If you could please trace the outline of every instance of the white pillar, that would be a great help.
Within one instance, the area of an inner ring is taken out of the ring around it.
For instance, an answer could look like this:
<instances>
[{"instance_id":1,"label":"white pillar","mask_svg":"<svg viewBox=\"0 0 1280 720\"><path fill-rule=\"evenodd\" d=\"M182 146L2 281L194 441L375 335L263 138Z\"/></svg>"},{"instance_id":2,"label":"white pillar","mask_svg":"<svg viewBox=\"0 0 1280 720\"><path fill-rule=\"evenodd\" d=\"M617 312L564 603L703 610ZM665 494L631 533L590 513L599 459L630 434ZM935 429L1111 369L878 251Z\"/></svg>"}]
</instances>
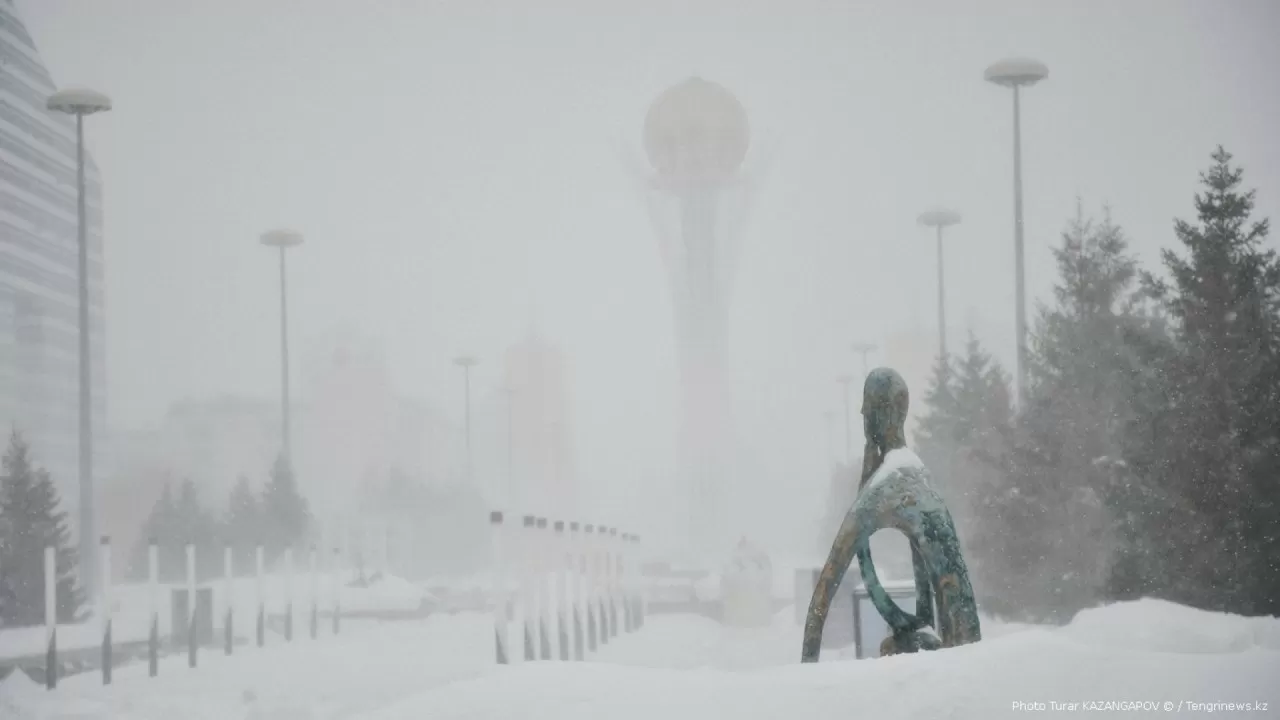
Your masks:
<instances>
[{"instance_id":1,"label":"white pillar","mask_svg":"<svg viewBox=\"0 0 1280 720\"><path fill-rule=\"evenodd\" d=\"M256 640L258 647L262 647L265 642L266 603L265 590L265 566L264 549L262 545L256 545L255 550L255 565L257 601Z\"/></svg>"},{"instance_id":2,"label":"white pillar","mask_svg":"<svg viewBox=\"0 0 1280 720\"><path fill-rule=\"evenodd\" d=\"M509 601L503 553L503 512L493 510L490 514L490 525L493 581L493 615L495 631L495 659L497 664L509 664L509 644L507 618Z\"/></svg>"},{"instance_id":3,"label":"white pillar","mask_svg":"<svg viewBox=\"0 0 1280 720\"><path fill-rule=\"evenodd\" d=\"M339 634L341 609L340 602L340 595L343 584L342 573L341 552L339 547L334 546L332 557L332 566L330 570L330 580L332 596L332 630L335 635Z\"/></svg>"},{"instance_id":4,"label":"white pillar","mask_svg":"<svg viewBox=\"0 0 1280 720\"><path fill-rule=\"evenodd\" d=\"M234 607L235 603L234 590L234 579L233 550L231 545L224 546L223 561L224 583L224 608L223 619L224 641L224 654L232 655L234 643Z\"/></svg>"},{"instance_id":5,"label":"white pillar","mask_svg":"<svg viewBox=\"0 0 1280 720\"><path fill-rule=\"evenodd\" d=\"M568 605L566 617L573 633L573 660L582 660L586 651L586 635L582 619L582 569L579 561L582 539L582 523L569 523L568 528L568 542L564 548L564 577L567 583L566 598Z\"/></svg>"},{"instance_id":6,"label":"white pillar","mask_svg":"<svg viewBox=\"0 0 1280 720\"><path fill-rule=\"evenodd\" d=\"M640 536L632 534L632 542L634 547L636 562L636 574L637 596L636 602L637 626L643 627L647 611L647 602L649 587L644 571L643 552L641 548L641 540Z\"/></svg>"},{"instance_id":7,"label":"white pillar","mask_svg":"<svg viewBox=\"0 0 1280 720\"><path fill-rule=\"evenodd\" d=\"M595 552L595 526L587 523L584 528L585 532L582 548L582 566L583 570L582 579L583 595L585 608L584 617L586 628L588 651L594 652L603 642L599 630L599 617L598 596L596 582L596 570L597 560Z\"/></svg>"},{"instance_id":8,"label":"white pillar","mask_svg":"<svg viewBox=\"0 0 1280 720\"><path fill-rule=\"evenodd\" d=\"M558 658L563 661L571 660L572 636L571 616L573 604L569 594L569 568L567 549L567 542L564 521L555 521L550 555L552 572L555 579L555 597Z\"/></svg>"},{"instance_id":9,"label":"white pillar","mask_svg":"<svg viewBox=\"0 0 1280 720\"><path fill-rule=\"evenodd\" d=\"M291 641L293 636L294 607L293 602L293 588L294 560L292 548L286 548L284 552L284 568L283 589L285 608L285 625L284 632L286 641Z\"/></svg>"},{"instance_id":10,"label":"white pillar","mask_svg":"<svg viewBox=\"0 0 1280 720\"><path fill-rule=\"evenodd\" d=\"M43 563L45 584L44 589L46 633L46 685L50 690L56 687L58 677L57 644L56 630L57 626L57 580L56 551L53 546L49 546L44 549Z\"/></svg>"},{"instance_id":11,"label":"white pillar","mask_svg":"<svg viewBox=\"0 0 1280 720\"><path fill-rule=\"evenodd\" d=\"M528 661L537 659L537 642L538 634L537 625L538 613L536 600L537 596L535 582L535 566L536 552L533 547L536 531L535 525L536 519L533 515L525 515L522 519L522 532L519 541L522 548L521 555L521 603L523 634L524 660Z\"/></svg>"},{"instance_id":12,"label":"white pillar","mask_svg":"<svg viewBox=\"0 0 1280 720\"><path fill-rule=\"evenodd\" d=\"M158 546L156 538L150 538L148 545L148 593L150 626L148 643L149 665L149 675L154 678L158 673L159 629L159 569Z\"/></svg>"},{"instance_id":13,"label":"white pillar","mask_svg":"<svg viewBox=\"0 0 1280 720\"><path fill-rule=\"evenodd\" d=\"M618 542L618 532L616 527L611 527L605 539L605 557L607 565L607 578L610 638L615 637L619 634L619 608L620 592Z\"/></svg>"},{"instance_id":14,"label":"white pillar","mask_svg":"<svg viewBox=\"0 0 1280 720\"><path fill-rule=\"evenodd\" d=\"M197 649L198 643L196 625L197 589L196 584L196 557L194 544L188 543L185 548L186 580L188 604L187 621L188 657L189 667L194 668L197 663Z\"/></svg>"},{"instance_id":15,"label":"white pillar","mask_svg":"<svg viewBox=\"0 0 1280 720\"><path fill-rule=\"evenodd\" d=\"M310 607L309 628L310 636L313 640L317 638L318 632L318 610L319 606L318 587L318 557L316 544L312 544L309 551L310 593Z\"/></svg>"},{"instance_id":16,"label":"white pillar","mask_svg":"<svg viewBox=\"0 0 1280 720\"><path fill-rule=\"evenodd\" d=\"M111 684L113 663L112 624L111 569L111 548L109 536L103 535L100 541L100 561L99 568L101 575L99 585L99 615L101 623L102 637L102 675L104 684Z\"/></svg>"},{"instance_id":17,"label":"white pillar","mask_svg":"<svg viewBox=\"0 0 1280 720\"><path fill-rule=\"evenodd\" d=\"M550 581L549 553L548 549L550 538L547 519L539 516L536 523L536 539L533 544L536 554L537 589L538 595L539 657L543 660L551 660L551 618L553 613L549 591Z\"/></svg>"}]
</instances>

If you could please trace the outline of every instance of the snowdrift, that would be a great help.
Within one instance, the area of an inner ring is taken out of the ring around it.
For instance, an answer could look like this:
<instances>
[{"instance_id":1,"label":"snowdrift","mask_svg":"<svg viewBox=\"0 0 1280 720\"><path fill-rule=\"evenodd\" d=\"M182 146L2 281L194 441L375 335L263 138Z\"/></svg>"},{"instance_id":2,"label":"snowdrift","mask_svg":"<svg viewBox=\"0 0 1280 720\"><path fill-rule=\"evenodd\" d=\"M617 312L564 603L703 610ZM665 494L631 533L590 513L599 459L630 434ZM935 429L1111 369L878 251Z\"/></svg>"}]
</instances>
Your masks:
<instances>
[{"instance_id":1,"label":"snowdrift","mask_svg":"<svg viewBox=\"0 0 1280 720\"><path fill-rule=\"evenodd\" d=\"M799 666L800 630L787 607L766 628L730 629L704 617L652 616L642 632L617 638L586 663L543 662L499 667L493 664L493 627L487 613L438 614L424 621L384 624L334 637L277 645L227 658L212 656L194 672L179 662L163 665L160 678L148 679L143 668L118 673L115 684L105 689L96 677L71 677L50 694L21 677L0 684L0 717L64 720L90 717L158 720L172 718L359 718L365 720L543 717L622 720L725 717L740 720L792 717L844 718L862 708L879 718L998 718L1024 715L1038 703L1079 703L1072 714L1088 717L1114 716L1117 710L1087 711L1082 703L1155 702L1156 712L1206 712L1204 703L1268 703L1268 711L1241 713L1218 707L1219 716L1273 717L1280 713L1280 646L1280 619L1243 617L1205 612L1147 599L1087 611L1063 628L985 623L982 643L943 651L860 661L827 654L819 665Z\"/></svg>"}]
</instances>

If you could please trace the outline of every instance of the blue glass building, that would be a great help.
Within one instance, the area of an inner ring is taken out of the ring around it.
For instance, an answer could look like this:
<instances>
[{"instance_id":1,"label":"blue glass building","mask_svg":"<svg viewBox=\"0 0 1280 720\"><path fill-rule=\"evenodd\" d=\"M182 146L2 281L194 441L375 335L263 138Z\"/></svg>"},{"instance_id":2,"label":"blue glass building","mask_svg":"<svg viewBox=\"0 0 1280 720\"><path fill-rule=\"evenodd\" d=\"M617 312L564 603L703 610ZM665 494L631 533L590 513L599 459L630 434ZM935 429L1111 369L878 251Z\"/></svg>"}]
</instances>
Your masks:
<instances>
[{"instance_id":1,"label":"blue glass building","mask_svg":"<svg viewBox=\"0 0 1280 720\"><path fill-rule=\"evenodd\" d=\"M74 117L46 110L46 99L56 88L11 0L0 0L0 429L6 437L12 428L21 431L31 444L35 461L51 471L68 511L78 506L78 324L76 147ZM88 258L95 446L105 440L105 390L102 209L100 177L94 162L86 157L86 173L89 254Z\"/></svg>"}]
</instances>

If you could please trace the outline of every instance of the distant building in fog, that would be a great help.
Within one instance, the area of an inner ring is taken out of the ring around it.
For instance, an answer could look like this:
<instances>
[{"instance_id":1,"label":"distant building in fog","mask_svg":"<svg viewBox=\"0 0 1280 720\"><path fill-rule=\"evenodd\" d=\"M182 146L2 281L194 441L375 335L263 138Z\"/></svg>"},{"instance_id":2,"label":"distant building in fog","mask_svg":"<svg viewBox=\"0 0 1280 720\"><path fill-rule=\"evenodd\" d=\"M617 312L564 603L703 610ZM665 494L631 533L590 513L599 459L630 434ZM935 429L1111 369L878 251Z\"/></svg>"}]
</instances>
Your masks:
<instances>
[{"instance_id":1,"label":"distant building in fog","mask_svg":"<svg viewBox=\"0 0 1280 720\"><path fill-rule=\"evenodd\" d=\"M79 411L77 186L75 122L69 115L47 111L46 101L56 88L11 0L0 0L0 429L7 436L11 429L21 430L31 444L36 461L52 473L72 519L78 506ZM97 478L103 477L101 460L105 457L105 373L103 283L104 260L100 174L91 157L86 157L86 190L93 416Z\"/></svg>"},{"instance_id":2,"label":"distant building in fog","mask_svg":"<svg viewBox=\"0 0 1280 720\"><path fill-rule=\"evenodd\" d=\"M506 385L512 389L512 487L506 489L505 482L499 482L497 496L511 499L515 511L547 515L555 519L578 517L578 486L573 451L567 364L563 352L532 332L526 339L506 350L504 366Z\"/></svg>"}]
</instances>

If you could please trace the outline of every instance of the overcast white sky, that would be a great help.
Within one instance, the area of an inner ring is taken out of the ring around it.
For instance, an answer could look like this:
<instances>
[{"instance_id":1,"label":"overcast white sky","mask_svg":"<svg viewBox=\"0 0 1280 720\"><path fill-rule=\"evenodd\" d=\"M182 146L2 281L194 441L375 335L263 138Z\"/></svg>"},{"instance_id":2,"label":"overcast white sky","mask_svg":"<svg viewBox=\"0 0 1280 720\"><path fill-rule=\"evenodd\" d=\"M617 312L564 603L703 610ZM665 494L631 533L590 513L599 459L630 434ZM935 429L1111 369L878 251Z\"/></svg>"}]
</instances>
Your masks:
<instances>
[{"instance_id":1,"label":"overcast white sky","mask_svg":"<svg viewBox=\"0 0 1280 720\"><path fill-rule=\"evenodd\" d=\"M953 345L962 341L965 318L977 318L1000 357L1012 360L1011 102L1008 92L982 81L984 66L1007 55L1030 55L1047 63L1051 77L1025 94L1023 119L1029 292L1044 297L1054 274L1050 252L1079 195L1090 210L1107 201L1141 257L1152 264L1176 217L1190 217L1197 176L1217 142L1236 154L1266 216L1280 209L1280 4L1266 0L1009 2L456 2L272 0L19 0L18 6L56 83L93 86L113 96L115 111L92 119L87 134L105 179L110 418L119 429L153 425L174 399L225 392L274 397L277 390L276 264L256 238L273 225L297 226L309 242L291 257L292 318L299 344L340 324L361 328L381 339L399 387L447 409L460 405L453 356L465 350L481 357L476 384L494 385L500 352L536 319L572 360L576 440L584 476L633 485L653 470L649 455L670 444L676 381L669 299L656 244L622 157L639 153L639 130L649 100L694 73L731 88L748 109L756 141L776 147L746 231L730 331L730 359L753 476L741 480L765 509L791 491L813 496L825 485L821 412L839 403L833 377L854 364L847 344L914 318L932 334L934 266L931 237L913 221L928 205L947 203L965 216L948 238L948 289Z\"/></svg>"}]
</instances>

